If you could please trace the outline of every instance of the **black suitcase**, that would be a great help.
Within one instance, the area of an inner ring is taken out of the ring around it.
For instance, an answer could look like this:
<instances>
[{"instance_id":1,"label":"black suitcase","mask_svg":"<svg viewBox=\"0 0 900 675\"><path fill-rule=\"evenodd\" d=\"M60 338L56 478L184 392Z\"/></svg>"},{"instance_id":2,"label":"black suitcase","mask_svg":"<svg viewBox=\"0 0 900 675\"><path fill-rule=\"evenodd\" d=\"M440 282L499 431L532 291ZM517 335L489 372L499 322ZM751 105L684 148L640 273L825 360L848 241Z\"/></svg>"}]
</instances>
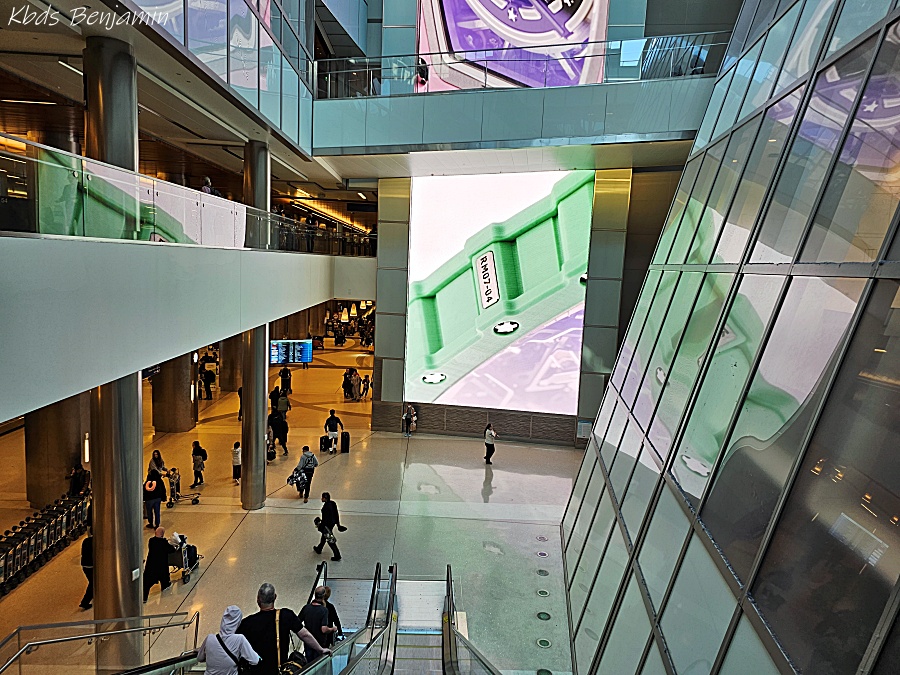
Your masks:
<instances>
[{"instance_id":1,"label":"black suitcase","mask_svg":"<svg viewBox=\"0 0 900 675\"><path fill-rule=\"evenodd\" d=\"M320 452L328 452L330 449L330 438L326 435L320 436Z\"/></svg>"},{"instance_id":2,"label":"black suitcase","mask_svg":"<svg viewBox=\"0 0 900 675\"><path fill-rule=\"evenodd\" d=\"M348 431L343 431L340 436L340 449L341 453L349 453L350 449L350 435Z\"/></svg>"}]
</instances>

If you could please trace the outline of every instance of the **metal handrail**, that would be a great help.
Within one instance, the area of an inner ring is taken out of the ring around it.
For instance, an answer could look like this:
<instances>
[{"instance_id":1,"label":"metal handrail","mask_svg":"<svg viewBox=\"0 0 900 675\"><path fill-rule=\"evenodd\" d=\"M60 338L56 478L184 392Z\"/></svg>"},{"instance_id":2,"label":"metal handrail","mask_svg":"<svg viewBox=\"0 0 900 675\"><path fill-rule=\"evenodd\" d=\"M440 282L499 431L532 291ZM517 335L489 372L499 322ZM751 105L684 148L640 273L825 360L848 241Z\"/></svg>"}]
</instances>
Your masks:
<instances>
[{"instance_id":1,"label":"metal handrail","mask_svg":"<svg viewBox=\"0 0 900 675\"><path fill-rule=\"evenodd\" d=\"M317 574L315 578L309 595L306 603L309 604L313 601L315 590L318 586L322 586L327 585L327 563L323 560L317 567Z\"/></svg>"},{"instance_id":2,"label":"metal handrail","mask_svg":"<svg viewBox=\"0 0 900 675\"><path fill-rule=\"evenodd\" d=\"M199 612L195 612L188 621L173 623L162 624L158 626L144 626L136 628L123 629L41 640L28 642L0 667L0 674L6 671L22 654L30 652L42 646L53 644L60 644L87 639L91 640L119 635L152 632L168 628L188 627L194 623L194 648L196 648L199 626ZM70 624L50 624L47 626L86 625L105 623L119 623L130 620L141 620L150 617L130 617L80 622L74 622ZM178 615L186 615L186 613L178 613ZM162 617L168 615L156 615Z\"/></svg>"},{"instance_id":3,"label":"metal handrail","mask_svg":"<svg viewBox=\"0 0 900 675\"><path fill-rule=\"evenodd\" d=\"M365 657L369 648L377 642L396 622L394 618L394 604L396 595L397 569L396 562L387 569L391 575L390 580L389 593L387 611L387 619L385 623L372 637L367 648L349 660L347 665L341 673L341 675L350 674L353 670ZM385 664L386 653L383 645L379 661L378 671L380 673ZM386 649L392 649L389 642Z\"/></svg>"},{"instance_id":4,"label":"metal handrail","mask_svg":"<svg viewBox=\"0 0 900 675\"><path fill-rule=\"evenodd\" d=\"M151 675L171 673L175 670L181 669L198 662L198 650L193 650L184 653L176 657L173 657L117 673L114 675Z\"/></svg>"},{"instance_id":5,"label":"metal handrail","mask_svg":"<svg viewBox=\"0 0 900 675\"><path fill-rule=\"evenodd\" d=\"M447 565L445 609L442 619L442 663L444 675L459 675L460 671L458 659L458 641L464 646L486 671L493 675L501 675L500 671L493 667L486 657L465 637L459 632L456 626L456 610L451 565Z\"/></svg>"}]
</instances>

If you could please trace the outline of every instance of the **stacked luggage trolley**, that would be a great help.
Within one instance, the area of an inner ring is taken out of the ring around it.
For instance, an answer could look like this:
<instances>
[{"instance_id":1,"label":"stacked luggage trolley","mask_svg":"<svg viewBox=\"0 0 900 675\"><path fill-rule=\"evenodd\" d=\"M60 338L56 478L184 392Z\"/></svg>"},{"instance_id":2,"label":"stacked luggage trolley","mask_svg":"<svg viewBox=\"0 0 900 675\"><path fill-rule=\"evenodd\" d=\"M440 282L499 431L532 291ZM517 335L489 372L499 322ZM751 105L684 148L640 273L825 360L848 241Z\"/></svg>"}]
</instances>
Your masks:
<instances>
[{"instance_id":1,"label":"stacked luggage trolley","mask_svg":"<svg viewBox=\"0 0 900 675\"><path fill-rule=\"evenodd\" d=\"M81 495L64 495L53 503L29 517L0 536L0 596L7 593L87 530L89 509L91 499L89 494Z\"/></svg>"}]
</instances>

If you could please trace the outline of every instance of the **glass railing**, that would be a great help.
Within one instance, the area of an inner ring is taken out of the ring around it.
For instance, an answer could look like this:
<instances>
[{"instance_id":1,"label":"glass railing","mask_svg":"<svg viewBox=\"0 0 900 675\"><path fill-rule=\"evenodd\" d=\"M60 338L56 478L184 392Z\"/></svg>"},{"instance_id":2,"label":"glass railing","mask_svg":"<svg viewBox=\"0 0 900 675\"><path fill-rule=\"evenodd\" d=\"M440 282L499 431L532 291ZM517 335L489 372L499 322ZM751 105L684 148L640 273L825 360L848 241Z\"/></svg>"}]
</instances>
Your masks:
<instances>
[{"instance_id":1,"label":"glass railing","mask_svg":"<svg viewBox=\"0 0 900 675\"><path fill-rule=\"evenodd\" d=\"M437 52L376 58L341 58L316 61L317 98L334 99L419 93L466 89L525 87L532 88L662 79L717 74L731 34L716 32L612 41L587 42L574 46L570 44L542 46L538 48L513 47L467 51Z\"/></svg>"},{"instance_id":2,"label":"glass railing","mask_svg":"<svg viewBox=\"0 0 900 675\"><path fill-rule=\"evenodd\" d=\"M347 226L343 233L311 226L216 196L13 137L0 135L0 232L85 237L163 243L262 249L350 256L375 256L375 237L363 230L353 231Z\"/></svg>"},{"instance_id":3,"label":"glass railing","mask_svg":"<svg viewBox=\"0 0 900 675\"><path fill-rule=\"evenodd\" d=\"M19 675L43 675L47 672L94 673L102 669L108 672L117 672L170 658L184 653L196 651L198 644L199 614L176 613L152 616L28 626L21 627L0 642L0 673L15 673Z\"/></svg>"},{"instance_id":4,"label":"glass railing","mask_svg":"<svg viewBox=\"0 0 900 675\"><path fill-rule=\"evenodd\" d=\"M442 626L442 652L443 672L447 675L500 675L499 671L458 631L457 611L451 566L447 565L446 590Z\"/></svg>"}]
</instances>

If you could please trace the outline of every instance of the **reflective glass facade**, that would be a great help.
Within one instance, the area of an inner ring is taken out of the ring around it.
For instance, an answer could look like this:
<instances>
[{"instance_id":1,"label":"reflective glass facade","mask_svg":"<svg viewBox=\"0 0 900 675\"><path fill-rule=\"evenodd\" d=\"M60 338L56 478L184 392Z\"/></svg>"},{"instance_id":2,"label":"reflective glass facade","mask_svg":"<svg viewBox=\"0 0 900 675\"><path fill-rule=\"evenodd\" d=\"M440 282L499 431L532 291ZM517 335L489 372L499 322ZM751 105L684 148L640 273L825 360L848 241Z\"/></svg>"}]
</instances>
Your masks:
<instances>
[{"instance_id":1,"label":"reflective glass facade","mask_svg":"<svg viewBox=\"0 0 900 675\"><path fill-rule=\"evenodd\" d=\"M808 674L900 673L900 357L900 150L900 11L894 0L747 0L628 328L563 521L566 576L576 673Z\"/></svg>"}]
</instances>

